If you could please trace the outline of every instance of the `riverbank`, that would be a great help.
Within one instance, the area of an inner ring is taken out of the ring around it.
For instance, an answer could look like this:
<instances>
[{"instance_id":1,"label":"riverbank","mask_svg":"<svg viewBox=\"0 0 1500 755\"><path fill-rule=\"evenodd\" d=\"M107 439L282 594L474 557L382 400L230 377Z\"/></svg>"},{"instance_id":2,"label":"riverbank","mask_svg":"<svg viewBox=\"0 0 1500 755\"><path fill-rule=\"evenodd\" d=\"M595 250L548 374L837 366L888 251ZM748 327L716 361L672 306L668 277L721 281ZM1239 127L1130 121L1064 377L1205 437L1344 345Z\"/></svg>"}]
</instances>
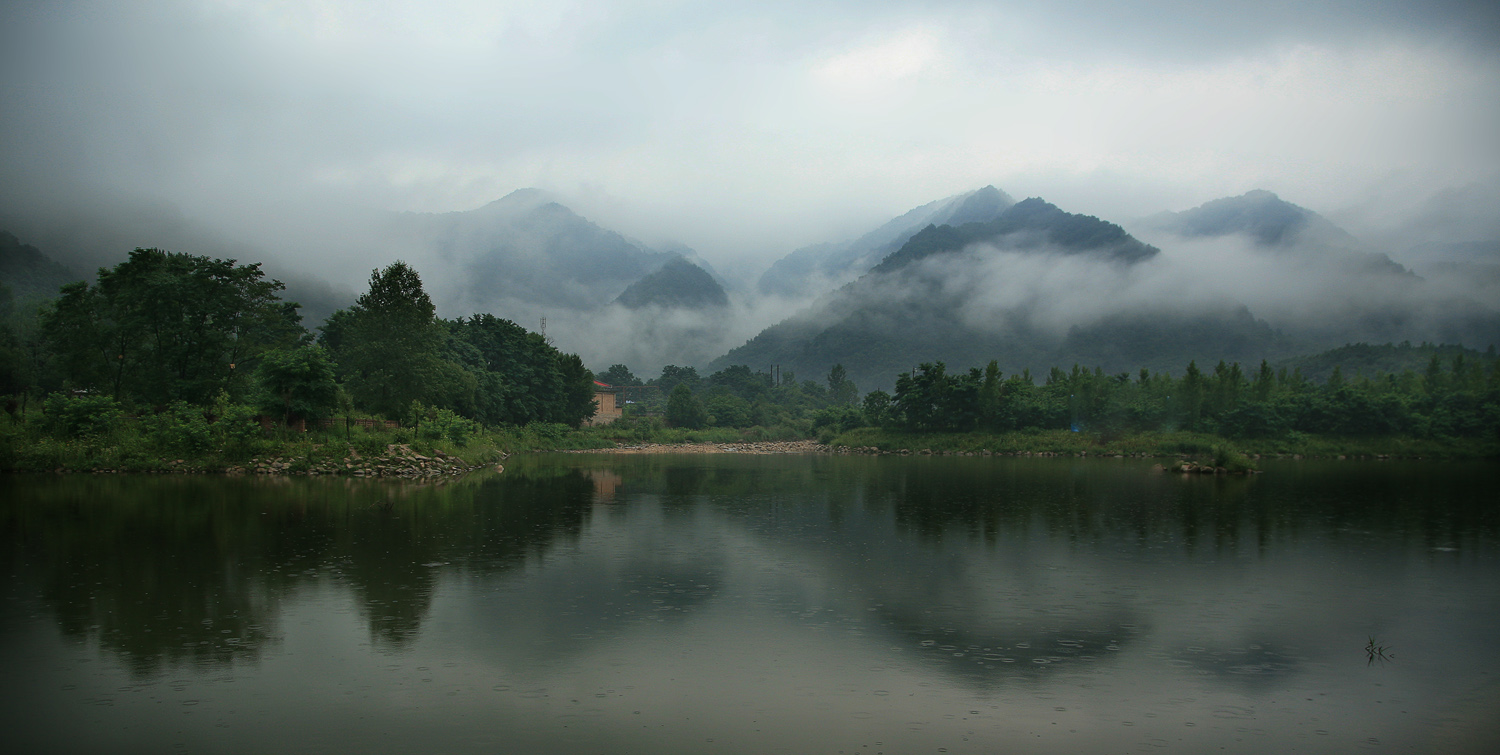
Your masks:
<instances>
[{"instance_id":1,"label":"riverbank","mask_svg":"<svg viewBox=\"0 0 1500 755\"><path fill-rule=\"evenodd\" d=\"M535 425L519 428L494 428L468 436L460 443L444 437L432 438L406 428L259 432L250 437L219 439L189 447L173 446L124 424L105 434L71 438L55 438L39 426L11 421L0 426L0 469L13 471L91 473L200 473L422 477L450 475L497 464L512 454L534 452L637 454L807 454L1122 457L1187 459L1197 462L1237 455L1247 458L1500 459L1497 442L1403 437L1335 438L1296 434L1274 439L1235 439L1190 432L1143 433L1115 436L1062 430L1003 433L910 433L862 427L820 441L798 436L789 428L713 429L698 431L664 428L569 428L559 425Z\"/></svg>"},{"instance_id":2,"label":"riverbank","mask_svg":"<svg viewBox=\"0 0 1500 755\"><path fill-rule=\"evenodd\" d=\"M1060 430L1001 433L905 433L875 428L860 428L836 435L828 445L863 453L895 453L949 455L1082 456L1145 457L1210 457L1227 449L1250 458L1485 459L1500 458L1500 444L1495 441L1417 438L1398 436L1356 437L1327 437L1292 433L1287 437L1263 439L1238 439L1193 432L1150 432L1116 435Z\"/></svg>"},{"instance_id":3,"label":"riverbank","mask_svg":"<svg viewBox=\"0 0 1500 755\"><path fill-rule=\"evenodd\" d=\"M649 443L589 449L565 449L565 453L648 454L722 454L733 453L750 455L804 454L830 453L838 450L812 440L753 442Z\"/></svg>"}]
</instances>

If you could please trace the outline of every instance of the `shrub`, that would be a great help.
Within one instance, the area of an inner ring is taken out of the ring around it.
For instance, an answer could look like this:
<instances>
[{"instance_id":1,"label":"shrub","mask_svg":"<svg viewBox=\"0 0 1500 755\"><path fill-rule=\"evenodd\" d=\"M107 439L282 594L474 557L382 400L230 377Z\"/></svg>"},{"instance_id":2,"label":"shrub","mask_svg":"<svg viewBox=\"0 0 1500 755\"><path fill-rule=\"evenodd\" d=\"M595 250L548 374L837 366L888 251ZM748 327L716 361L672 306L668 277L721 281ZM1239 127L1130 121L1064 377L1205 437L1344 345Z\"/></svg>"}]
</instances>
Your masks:
<instances>
[{"instance_id":1,"label":"shrub","mask_svg":"<svg viewBox=\"0 0 1500 755\"><path fill-rule=\"evenodd\" d=\"M554 423L534 422L525 426L525 433L536 440L552 442L560 440L569 434L571 428L564 424Z\"/></svg>"},{"instance_id":2,"label":"shrub","mask_svg":"<svg viewBox=\"0 0 1500 755\"><path fill-rule=\"evenodd\" d=\"M685 384L678 384L670 394L666 411L666 417L668 424L675 428L702 429L707 423L708 418L707 412L701 403Z\"/></svg>"},{"instance_id":3,"label":"shrub","mask_svg":"<svg viewBox=\"0 0 1500 755\"><path fill-rule=\"evenodd\" d=\"M154 445L163 450L181 453L200 453L210 448L212 444L211 432L201 410L182 401L175 401L163 411L142 421L143 430Z\"/></svg>"},{"instance_id":4,"label":"shrub","mask_svg":"<svg viewBox=\"0 0 1500 755\"><path fill-rule=\"evenodd\" d=\"M835 434L845 432L865 425L865 416L862 411L851 406L836 406L819 410L813 415L812 428L817 431L827 428L832 430Z\"/></svg>"},{"instance_id":5,"label":"shrub","mask_svg":"<svg viewBox=\"0 0 1500 755\"><path fill-rule=\"evenodd\" d=\"M475 423L447 409L437 409L429 412L420 429L420 437L430 440L441 440L445 438L461 448L466 446L470 437L478 431Z\"/></svg>"},{"instance_id":6,"label":"shrub","mask_svg":"<svg viewBox=\"0 0 1500 755\"><path fill-rule=\"evenodd\" d=\"M217 420L211 427L214 438L228 450L239 451L247 451L257 441L264 437L255 411L252 407L242 405L224 405L217 408L219 415Z\"/></svg>"},{"instance_id":7,"label":"shrub","mask_svg":"<svg viewBox=\"0 0 1500 755\"><path fill-rule=\"evenodd\" d=\"M1230 472L1242 472L1255 469L1255 465L1248 457L1226 445L1215 445L1212 449L1212 465Z\"/></svg>"},{"instance_id":8,"label":"shrub","mask_svg":"<svg viewBox=\"0 0 1500 755\"><path fill-rule=\"evenodd\" d=\"M108 434L117 428L123 417L123 411L113 398L97 394L79 395L69 395L61 393L52 393L44 402L43 409L53 432L63 437L72 438L98 437Z\"/></svg>"}]
</instances>

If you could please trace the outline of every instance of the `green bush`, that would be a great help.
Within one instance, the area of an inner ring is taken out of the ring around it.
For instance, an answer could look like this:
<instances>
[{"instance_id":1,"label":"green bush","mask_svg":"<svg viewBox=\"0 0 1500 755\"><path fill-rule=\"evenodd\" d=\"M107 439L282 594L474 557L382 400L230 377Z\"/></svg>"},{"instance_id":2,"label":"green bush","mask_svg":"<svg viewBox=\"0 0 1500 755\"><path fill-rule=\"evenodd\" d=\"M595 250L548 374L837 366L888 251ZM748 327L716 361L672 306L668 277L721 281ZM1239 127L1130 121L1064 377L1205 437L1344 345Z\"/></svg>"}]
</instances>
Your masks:
<instances>
[{"instance_id":1,"label":"green bush","mask_svg":"<svg viewBox=\"0 0 1500 755\"><path fill-rule=\"evenodd\" d=\"M850 406L835 406L819 410L813 415L812 427L815 431L819 431L819 439L823 436L822 431L826 429L832 432L830 437L865 425L865 415L861 410Z\"/></svg>"},{"instance_id":2,"label":"green bush","mask_svg":"<svg viewBox=\"0 0 1500 755\"><path fill-rule=\"evenodd\" d=\"M264 437L257 416L257 412L251 407L243 405L222 405L217 407L218 417L211 428L215 440L227 450L234 452L246 452Z\"/></svg>"},{"instance_id":3,"label":"green bush","mask_svg":"<svg viewBox=\"0 0 1500 755\"><path fill-rule=\"evenodd\" d=\"M104 436L114 431L118 427L124 416L122 409L113 398L97 394L81 395L69 395L61 393L52 393L44 402L43 409L52 433L67 438L90 438Z\"/></svg>"},{"instance_id":4,"label":"green bush","mask_svg":"<svg viewBox=\"0 0 1500 755\"><path fill-rule=\"evenodd\" d=\"M164 451L186 454L200 453L209 449L213 444L212 434L201 409L181 401L175 401L163 411L141 421L142 430L153 445Z\"/></svg>"},{"instance_id":5,"label":"green bush","mask_svg":"<svg viewBox=\"0 0 1500 755\"><path fill-rule=\"evenodd\" d=\"M535 422L525 426L524 431L526 435L536 440L554 442L562 439L572 431L566 424L555 423Z\"/></svg>"},{"instance_id":6,"label":"green bush","mask_svg":"<svg viewBox=\"0 0 1500 755\"><path fill-rule=\"evenodd\" d=\"M421 425L419 435L425 440L449 440L456 446L461 448L466 446L470 437L477 433L477 424L447 409L431 410Z\"/></svg>"},{"instance_id":7,"label":"green bush","mask_svg":"<svg viewBox=\"0 0 1500 755\"><path fill-rule=\"evenodd\" d=\"M1242 472L1255 469L1255 465L1248 457L1226 445L1213 445L1212 452L1212 466L1231 472Z\"/></svg>"},{"instance_id":8,"label":"green bush","mask_svg":"<svg viewBox=\"0 0 1500 755\"><path fill-rule=\"evenodd\" d=\"M669 397L666 413L666 420L673 428L701 429L707 425L708 419L708 414L702 404L685 384L678 384L672 391Z\"/></svg>"}]
</instances>

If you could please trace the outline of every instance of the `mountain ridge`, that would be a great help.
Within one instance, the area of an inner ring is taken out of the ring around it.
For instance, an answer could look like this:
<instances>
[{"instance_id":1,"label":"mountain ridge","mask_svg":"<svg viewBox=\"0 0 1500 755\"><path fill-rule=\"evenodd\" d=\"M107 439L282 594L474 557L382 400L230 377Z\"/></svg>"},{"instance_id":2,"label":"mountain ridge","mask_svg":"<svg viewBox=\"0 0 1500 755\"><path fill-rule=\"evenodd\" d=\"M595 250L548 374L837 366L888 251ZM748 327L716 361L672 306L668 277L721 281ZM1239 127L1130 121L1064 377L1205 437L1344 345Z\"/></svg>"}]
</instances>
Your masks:
<instances>
[{"instance_id":1,"label":"mountain ridge","mask_svg":"<svg viewBox=\"0 0 1500 755\"><path fill-rule=\"evenodd\" d=\"M852 280L865 273L927 225L988 221L1015 203L1011 196L991 185L979 189L927 203L905 213L852 240L822 243L800 248L773 263L756 284L757 291L763 295L795 297L824 293ZM826 284L827 290L815 290Z\"/></svg>"},{"instance_id":2,"label":"mountain ridge","mask_svg":"<svg viewBox=\"0 0 1500 755\"><path fill-rule=\"evenodd\" d=\"M84 277L69 267L53 259L33 245L21 242L19 238L8 231L0 229L0 283L10 288L12 298L17 301L39 298L51 299L57 296L60 287L69 283L84 280Z\"/></svg>"},{"instance_id":3,"label":"mountain ridge","mask_svg":"<svg viewBox=\"0 0 1500 755\"><path fill-rule=\"evenodd\" d=\"M631 284L615 299L615 303L630 309L642 309L650 306L696 310L727 307L729 303L727 294L723 288L705 269L682 257L677 257L666 262L662 267Z\"/></svg>"},{"instance_id":4,"label":"mountain ridge","mask_svg":"<svg viewBox=\"0 0 1500 755\"><path fill-rule=\"evenodd\" d=\"M861 277L822 297L814 305L776 324L711 363L710 369L737 364L783 364L798 372L820 373L839 363L861 387L889 387L897 373L910 370L917 362L946 361L956 367L979 365L998 354L1007 354L1005 368L1015 370L1045 364L1066 342L1066 337L1030 322L1027 313L1014 307L997 312L998 320L979 324L966 322L964 313L983 292L969 287L996 273L989 266L1006 264L1009 255L1046 265L1045 259L1068 258L1128 266L1154 257L1160 251L1136 239L1119 226L1091 216L1068 213L1037 197L1009 205L992 219L955 226L928 224ZM1262 328L1258 340L1264 341L1269 328Z\"/></svg>"}]
</instances>

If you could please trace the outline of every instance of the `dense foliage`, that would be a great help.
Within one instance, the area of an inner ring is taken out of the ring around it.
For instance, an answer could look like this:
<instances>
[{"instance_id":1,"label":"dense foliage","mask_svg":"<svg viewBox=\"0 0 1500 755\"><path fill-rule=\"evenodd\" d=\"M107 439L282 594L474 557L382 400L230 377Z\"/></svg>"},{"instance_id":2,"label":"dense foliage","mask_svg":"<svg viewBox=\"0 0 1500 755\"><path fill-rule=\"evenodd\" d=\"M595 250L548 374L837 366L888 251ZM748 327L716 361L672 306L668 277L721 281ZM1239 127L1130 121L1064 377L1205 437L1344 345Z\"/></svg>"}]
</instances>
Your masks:
<instances>
[{"instance_id":1,"label":"dense foliage","mask_svg":"<svg viewBox=\"0 0 1500 755\"><path fill-rule=\"evenodd\" d=\"M318 346L300 322L297 304L279 299L282 283L266 279L259 266L153 249L136 249L125 263L99 271L96 281L62 285L58 298L36 311L31 329L0 286L0 391L14 397L49 396L42 407L58 437L94 437L113 429L119 417L152 418L141 426L164 449L199 447L183 438L211 439L207 427L226 416L249 418L254 408L286 425L357 412L420 424L427 420L444 437L457 443L473 431L466 423L499 424L557 423L576 427L594 412L592 376L576 355L563 354L520 326L487 314L453 320L439 319L416 271L401 261L371 273L369 288L352 307L335 312L321 330Z\"/></svg>"},{"instance_id":2,"label":"dense foliage","mask_svg":"<svg viewBox=\"0 0 1500 755\"><path fill-rule=\"evenodd\" d=\"M203 405L221 390L245 391L259 356L268 349L296 344L306 337L294 304L281 301L275 293L284 288L279 281L265 280L259 266L153 249L136 249L127 260L111 269L101 269L94 285L82 282L65 285L53 309L45 316L43 327L68 387L104 391L119 400L162 405L177 399Z\"/></svg>"},{"instance_id":3,"label":"dense foliage","mask_svg":"<svg viewBox=\"0 0 1500 755\"><path fill-rule=\"evenodd\" d=\"M926 364L898 377L896 391L887 407L879 397L865 406L879 413L878 423L911 431L1007 431L1028 428L1087 430L1110 433L1181 429L1239 438L1278 437L1292 432L1348 436L1405 435L1417 437L1460 437L1500 439L1500 361L1466 359L1462 352L1445 365L1434 353L1422 374L1409 371L1346 379L1337 367L1324 384L1313 383L1298 371L1274 370L1264 361L1249 375L1236 363L1219 363L1208 373L1191 361L1180 378L1143 369L1135 376L1072 367L1070 372L1054 367L1040 386L1027 373L1004 378L993 361L987 369L949 375L942 363Z\"/></svg>"},{"instance_id":4,"label":"dense foliage","mask_svg":"<svg viewBox=\"0 0 1500 755\"><path fill-rule=\"evenodd\" d=\"M139 248L123 264L99 271L96 281L65 285L56 301L20 312L0 286L0 377L13 414L29 395L43 406L41 421L7 426L7 443L43 443L36 457L73 458L86 446L121 456L137 441L152 454L227 454L253 447L261 436L257 413L285 426L354 414L400 421L411 439L440 440L462 449L472 438L498 426L524 428L532 444L563 444L594 411L594 377L578 356L559 352L540 335L487 313L450 320L439 318L417 272L401 261L372 272L368 290L349 308L335 312L322 327L317 346L299 321L296 304L279 299L280 282L266 279L258 266ZM741 363L702 376L694 366L667 365L656 378L642 381L624 364L612 364L600 377L619 388L624 417L615 434L714 432L730 437L832 437L861 427L908 434L1083 432L1105 437L1154 432L1184 432L1239 439L1400 437L1500 441L1500 358L1455 346L1357 344L1283 365L1260 364L1249 371L1228 360L1206 370L1189 361L1179 376L1143 367L1134 373L1054 367L1039 381L1029 371L1006 375L995 360L985 368L949 373L943 362L924 363L896 377L893 394L880 389L862 395L844 364L835 364L817 380L799 380L791 370L754 371ZM345 422L341 431L350 439L357 423Z\"/></svg>"}]
</instances>

